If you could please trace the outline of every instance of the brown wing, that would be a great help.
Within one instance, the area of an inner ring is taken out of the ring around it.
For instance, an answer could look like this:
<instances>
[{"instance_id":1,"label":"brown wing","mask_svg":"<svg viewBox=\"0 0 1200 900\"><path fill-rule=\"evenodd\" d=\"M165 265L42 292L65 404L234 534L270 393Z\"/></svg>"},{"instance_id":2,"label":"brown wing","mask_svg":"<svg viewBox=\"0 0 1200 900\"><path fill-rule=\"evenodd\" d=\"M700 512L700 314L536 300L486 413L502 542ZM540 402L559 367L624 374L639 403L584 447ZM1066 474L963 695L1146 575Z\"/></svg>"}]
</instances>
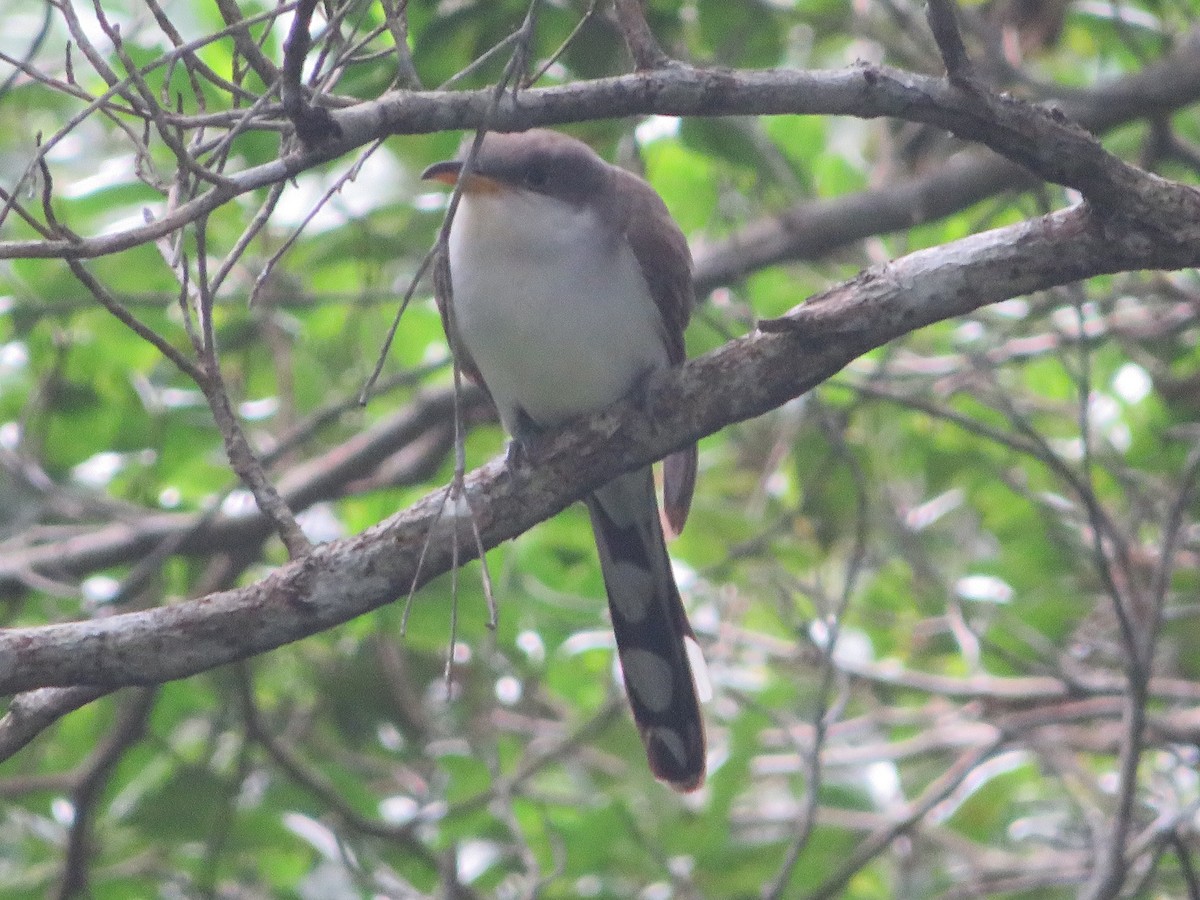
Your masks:
<instances>
[{"instance_id":1,"label":"brown wing","mask_svg":"<svg viewBox=\"0 0 1200 900\"><path fill-rule=\"evenodd\" d=\"M452 295L449 266L444 254L440 254L433 267L434 295L447 339L457 364L467 378L488 392L485 382L453 323L450 307L450 299Z\"/></svg>"},{"instance_id":2,"label":"brown wing","mask_svg":"<svg viewBox=\"0 0 1200 900\"><path fill-rule=\"evenodd\" d=\"M671 364L681 364L685 358L684 334L694 303L691 254L686 239L657 193L645 181L630 173L614 168L617 190L626 201L623 205L625 213L624 230L661 314Z\"/></svg>"},{"instance_id":3,"label":"brown wing","mask_svg":"<svg viewBox=\"0 0 1200 900\"><path fill-rule=\"evenodd\" d=\"M684 334L694 303L691 254L687 241L656 191L640 178L614 167L615 188L626 202L622 206L625 212L624 231L660 312L669 361L674 365L681 364L686 357ZM697 465L697 448L695 444L667 456L663 465L664 509L667 529L673 537L681 533L687 518L695 484Z\"/></svg>"}]
</instances>

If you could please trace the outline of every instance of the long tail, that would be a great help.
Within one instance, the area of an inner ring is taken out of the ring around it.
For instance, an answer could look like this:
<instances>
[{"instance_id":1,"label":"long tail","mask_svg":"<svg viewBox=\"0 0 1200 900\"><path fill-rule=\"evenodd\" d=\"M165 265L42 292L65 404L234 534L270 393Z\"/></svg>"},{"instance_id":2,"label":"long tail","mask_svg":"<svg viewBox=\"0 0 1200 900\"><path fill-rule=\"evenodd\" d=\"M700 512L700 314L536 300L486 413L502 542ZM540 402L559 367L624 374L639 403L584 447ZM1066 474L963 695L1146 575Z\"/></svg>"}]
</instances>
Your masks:
<instances>
[{"instance_id":1,"label":"long tail","mask_svg":"<svg viewBox=\"0 0 1200 900\"><path fill-rule=\"evenodd\" d=\"M705 737L697 694L684 638L694 640L670 567L654 490L652 471L649 467L624 475L599 489L587 502L596 538L628 697L653 774L680 792L698 789L705 777Z\"/></svg>"}]
</instances>

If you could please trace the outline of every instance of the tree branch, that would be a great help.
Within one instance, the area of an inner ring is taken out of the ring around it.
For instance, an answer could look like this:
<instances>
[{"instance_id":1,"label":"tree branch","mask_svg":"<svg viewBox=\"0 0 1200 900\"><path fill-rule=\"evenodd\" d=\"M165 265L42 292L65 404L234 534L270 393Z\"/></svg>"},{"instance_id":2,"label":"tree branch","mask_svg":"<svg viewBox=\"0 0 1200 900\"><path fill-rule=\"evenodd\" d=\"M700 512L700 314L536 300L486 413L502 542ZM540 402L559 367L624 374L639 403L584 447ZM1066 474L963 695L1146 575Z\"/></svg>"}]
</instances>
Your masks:
<instances>
[{"instance_id":1,"label":"tree branch","mask_svg":"<svg viewBox=\"0 0 1200 900\"><path fill-rule=\"evenodd\" d=\"M620 29L634 62L636 69L640 71L656 69L674 64L673 60L662 50L649 26L645 16L644 0L614 0L613 6Z\"/></svg>"},{"instance_id":2,"label":"tree branch","mask_svg":"<svg viewBox=\"0 0 1200 900\"><path fill-rule=\"evenodd\" d=\"M197 554L234 549L266 539L272 526L260 511L244 516L213 515L209 512L184 514L146 511L134 521L119 521L86 534L79 534L29 547L0 543L0 590L10 590L22 583L29 572L53 572L57 577L82 575L105 567L125 563L155 551L163 542L177 542L176 553ZM389 484L411 484L428 475L430 465L443 459L450 442L449 419L454 401L449 389L421 394L403 411L361 432L318 457L300 463L279 477L279 492L292 509L303 510L320 501L338 497L352 484L368 478L382 480L381 465ZM467 421L477 421L491 409L480 391L470 391L462 402Z\"/></svg>"},{"instance_id":3,"label":"tree branch","mask_svg":"<svg viewBox=\"0 0 1200 900\"><path fill-rule=\"evenodd\" d=\"M115 725L93 752L88 762L79 774L71 797L73 812L61 881L57 895L62 899L89 894L88 877L91 862L95 807L114 769L126 752L143 737L156 694L153 690L142 689L122 698Z\"/></svg>"},{"instance_id":4,"label":"tree branch","mask_svg":"<svg viewBox=\"0 0 1200 900\"><path fill-rule=\"evenodd\" d=\"M1200 266L1200 248L1165 245L1105 226L1089 207L1081 206L906 256L825 292L788 316L654 379L641 402L626 400L594 418L567 428L530 450L533 466L509 470L498 459L466 478L466 494L485 546L490 548L550 516L600 484L733 422L759 415L814 387L858 356L916 328L965 313L989 303L1087 277L1124 270ZM403 512L355 537L322 545L254 585L171 606L94 621L0 631L0 692L8 693L46 686L147 684L182 677L275 648L363 614L450 569L453 540L469 551L474 545L469 519L443 516L444 491L437 491ZM416 563L432 529L421 570Z\"/></svg>"},{"instance_id":5,"label":"tree branch","mask_svg":"<svg viewBox=\"0 0 1200 900\"><path fill-rule=\"evenodd\" d=\"M295 149L281 159L228 176L228 185L217 186L144 226L82 240L0 242L0 258L96 257L118 252L173 232L239 195L284 180L386 135L488 127L499 131L650 113L691 116L813 114L895 118L935 125L967 139L982 142L1045 178L1118 203L1132 193L1129 206L1141 220L1165 225L1188 217L1178 204L1200 205L1195 196L1177 195L1165 210L1160 207L1159 180L1107 154L1091 136L1047 112L1014 100L990 97L985 105L943 81L883 67L862 65L852 69L814 72L783 69L745 72L674 67L557 87L528 89L495 102L493 89L464 92L399 92L330 113L341 134L312 147ZM1178 57L1123 82L1110 93L1110 114L1122 122L1178 107L1180 98L1200 93L1200 29L1182 41ZM1196 237L1168 231L1164 239L1182 241ZM1103 119L1095 128L1114 123Z\"/></svg>"},{"instance_id":6,"label":"tree branch","mask_svg":"<svg viewBox=\"0 0 1200 900\"><path fill-rule=\"evenodd\" d=\"M301 0L297 4L295 16L284 44L284 57L281 71L280 92L284 109L296 130L296 134L305 145L315 145L340 136L340 132L328 110L309 102L301 81L305 59L311 46L310 23L317 4L315 0Z\"/></svg>"},{"instance_id":7,"label":"tree branch","mask_svg":"<svg viewBox=\"0 0 1200 900\"><path fill-rule=\"evenodd\" d=\"M949 81L965 90L974 90L974 72L961 35L957 19L958 13L957 6L954 0L926 0L926 18L942 56Z\"/></svg>"}]
</instances>

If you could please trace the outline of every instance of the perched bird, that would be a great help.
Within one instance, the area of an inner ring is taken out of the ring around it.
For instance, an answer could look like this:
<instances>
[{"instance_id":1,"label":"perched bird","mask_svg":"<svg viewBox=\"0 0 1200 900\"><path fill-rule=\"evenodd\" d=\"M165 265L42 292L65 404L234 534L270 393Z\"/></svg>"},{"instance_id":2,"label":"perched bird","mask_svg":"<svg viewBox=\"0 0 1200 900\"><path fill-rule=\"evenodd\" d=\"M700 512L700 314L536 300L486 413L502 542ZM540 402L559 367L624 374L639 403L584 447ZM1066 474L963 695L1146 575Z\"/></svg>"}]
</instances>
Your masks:
<instances>
[{"instance_id":1,"label":"perched bird","mask_svg":"<svg viewBox=\"0 0 1200 900\"><path fill-rule=\"evenodd\" d=\"M688 243L657 193L641 178L603 161L588 145L555 131L533 130L520 133L487 133L479 147L471 172L463 173L464 156L429 166L422 177L452 185L462 180L461 197L448 236L451 291L439 290L443 321L461 369L490 393L503 425L518 444L539 431L600 410L634 390L649 373L685 360L684 333L694 299ZM695 643L671 570L649 465L605 484L586 499L597 544L626 691L653 773L679 791L700 787L705 775L705 736L686 640ZM687 518L696 475L696 446L669 455L664 464L664 508L667 528L678 534Z\"/></svg>"}]
</instances>

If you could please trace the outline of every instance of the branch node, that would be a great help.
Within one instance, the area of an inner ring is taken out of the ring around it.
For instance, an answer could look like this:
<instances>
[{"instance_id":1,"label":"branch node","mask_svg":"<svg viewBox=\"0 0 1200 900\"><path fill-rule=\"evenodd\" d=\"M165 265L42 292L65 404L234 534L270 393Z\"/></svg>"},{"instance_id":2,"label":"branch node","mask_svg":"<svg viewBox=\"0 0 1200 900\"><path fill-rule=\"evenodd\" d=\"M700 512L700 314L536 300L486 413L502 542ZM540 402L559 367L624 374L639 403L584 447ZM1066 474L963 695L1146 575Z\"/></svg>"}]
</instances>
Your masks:
<instances>
[{"instance_id":1,"label":"branch node","mask_svg":"<svg viewBox=\"0 0 1200 900\"><path fill-rule=\"evenodd\" d=\"M280 85L280 94L285 113L294 126L296 134L307 148L342 135L341 129L328 110L308 101L301 83L304 61L312 43L309 28L317 0L302 0L297 7L292 25L284 44L284 55Z\"/></svg>"},{"instance_id":2,"label":"branch node","mask_svg":"<svg viewBox=\"0 0 1200 900\"><path fill-rule=\"evenodd\" d=\"M943 60L949 82L960 89L975 91L980 87L976 73L967 53L959 28L956 3L952 0L927 0L926 11L926 18Z\"/></svg>"},{"instance_id":3,"label":"branch node","mask_svg":"<svg viewBox=\"0 0 1200 900\"><path fill-rule=\"evenodd\" d=\"M644 9L644 0L614 0L614 9L620 31L633 58L636 71L645 71L671 67L677 64L660 46L646 20Z\"/></svg>"}]
</instances>

